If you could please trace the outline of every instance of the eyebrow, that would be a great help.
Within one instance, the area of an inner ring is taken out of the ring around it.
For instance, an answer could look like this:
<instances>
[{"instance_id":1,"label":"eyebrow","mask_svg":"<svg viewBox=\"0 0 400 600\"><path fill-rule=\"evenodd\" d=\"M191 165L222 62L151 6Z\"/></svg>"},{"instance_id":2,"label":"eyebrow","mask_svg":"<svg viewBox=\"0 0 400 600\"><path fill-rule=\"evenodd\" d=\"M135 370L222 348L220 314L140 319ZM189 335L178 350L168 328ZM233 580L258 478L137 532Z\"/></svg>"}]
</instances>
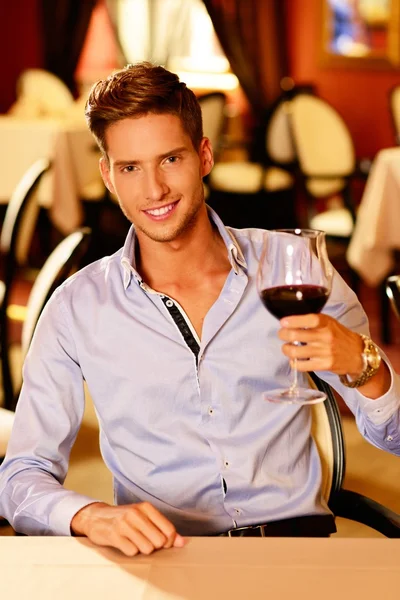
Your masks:
<instances>
[{"instance_id":1,"label":"eyebrow","mask_svg":"<svg viewBox=\"0 0 400 600\"><path fill-rule=\"evenodd\" d=\"M188 151L188 148L185 146L180 146L160 155L159 155L155 158L158 160L162 160L170 156L174 156L174 155L183 153ZM141 161L135 160L118 160L116 161L115 161L114 165L118 167L131 165L135 165L140 164Z\"/></svg>"}]
</instances>

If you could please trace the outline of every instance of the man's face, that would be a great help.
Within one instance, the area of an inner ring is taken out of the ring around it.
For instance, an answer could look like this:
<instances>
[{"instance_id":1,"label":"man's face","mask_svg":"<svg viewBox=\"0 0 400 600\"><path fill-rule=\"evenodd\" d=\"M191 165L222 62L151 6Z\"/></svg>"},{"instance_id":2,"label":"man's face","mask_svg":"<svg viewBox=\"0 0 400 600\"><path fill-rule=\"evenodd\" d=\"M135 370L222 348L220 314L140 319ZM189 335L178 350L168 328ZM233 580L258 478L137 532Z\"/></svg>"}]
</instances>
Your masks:
<instances>
[{"instance_id":1,"label":"man's face","mask_svg":"<svg viewBox=\"0 0 400 600\"><path fill-rule=\"evenodd\" d=\"M198 153L194 148L190 138L183 128L181 121L177 116L168 114L148 114L141 117L124 119L110 126L106 132L106 143L108 151L109 165L103 157L100 164L103 178L109 190L117 196L123 212L135 226L139 239L143 234L154 241L167 242L178 239L194 225L200 210L204 205L204 198L202 178L210 172L213 160L211 147L207 138L203 138Z\"/></svg>"}]
</instances>

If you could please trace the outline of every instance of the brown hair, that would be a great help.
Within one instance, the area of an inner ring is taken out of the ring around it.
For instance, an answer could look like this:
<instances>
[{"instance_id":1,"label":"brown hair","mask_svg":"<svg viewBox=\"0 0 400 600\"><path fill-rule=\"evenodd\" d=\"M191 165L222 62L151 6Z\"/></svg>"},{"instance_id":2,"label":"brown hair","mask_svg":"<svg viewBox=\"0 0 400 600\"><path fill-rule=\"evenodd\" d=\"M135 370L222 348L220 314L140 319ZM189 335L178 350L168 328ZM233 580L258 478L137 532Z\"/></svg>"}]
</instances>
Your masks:
<instances>
[{"instance_id":1,"label":"brown hair","mask_svg":"<svg viewBox=\"0 0 400 600\"><path fill-rule=\"evenodd\" d=\"M103 154L107 157L107 148L105 138L106 131L109 126L123 119L139 117L149 113L158 114L173 114L180 118L184 129L190 137L194 147L198 152L203 133L201 108L194 93L184 83L179 81L179 77L162 67L147 62L131 64L111 75L106 79L98 81L91 90L85 109L87 123Z\"/></svg>"}]
</instances>

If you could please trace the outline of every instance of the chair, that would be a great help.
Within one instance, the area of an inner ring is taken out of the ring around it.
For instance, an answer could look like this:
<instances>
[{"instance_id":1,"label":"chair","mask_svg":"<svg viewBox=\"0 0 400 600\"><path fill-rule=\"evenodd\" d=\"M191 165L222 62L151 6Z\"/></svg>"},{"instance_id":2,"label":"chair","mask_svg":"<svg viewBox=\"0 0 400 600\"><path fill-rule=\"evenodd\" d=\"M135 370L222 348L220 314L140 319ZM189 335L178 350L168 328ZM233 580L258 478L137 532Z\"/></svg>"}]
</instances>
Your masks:
<instances>
[{"instance_id":1,"label":"chair","mask_svg":"<svg viewBox=\"0 0 400 600\"><path fill-rule=\"evenodd\" d=\"M307 94L300 94L291 100L287 107L290 122L290 126L298 164L298 171L307 196L307 225L313 228L324 230L329 236L348 241L352 233L355 220L355 207L352 199L350 186L352 181L358 173L353 142L346 124L334 108L321 98ZM330 199L334 197L338 205L331 209L319 212L317 206L317 199Z\"/></svg>"},{"instance_id":2,"label":"chair","mask_svg":"<svg viewBox=\"0 0 400 600\"><path fill-rule=\"evenodd\" d=\"M82 258L87 248L91 231L87 228L83 228L72 233L62 240L47 259L33 285L27 306L27 313L22 332L22 360L26 355L39 317L44 307L51 295L58 286L79 267ZM14 422L14 411L0 407L0 465L4 458ZM8 522L0 517L0 526L7 526ZM15 409L15 404L11 407Z\"/></svg>"},{"instance_id":3,"label":"chair","mask_svg":"<svg viewBox=\"0 0 400 600\"><path fill-rule=\"evenodd\" d=\"M310 385L327 393L327 401L312 406L312 434L320 454L323 470L322 495L335 516L352 520L372 528L389 538L400 538L400 515L373 500L358 493L343 488L343 483L345 472L345 447L339 410L331 387L315 375L315 373L310 373Z\"/></svg>"},{"instance_id":4,"label":"chair","mask_svg":"<svg viewBox=\"0 0 400 600\"><path fill-rule=\"evenodd\" d=\"M214 157L217 158L223 144L222 139L226 122L226 115L225 110L227 98L225 93L216 91L199 96L198 101L201 107L203 122L203 129L204 135L210 139L214 152Z\"/></svg>"},{"instance_id":5,"label":"chair","mask_svg":"<svg viewBox=\"0 0 400 600\"><path fill-rule=\"evenodd\" d=\"M11 108L9 112L15 116L28 117L64 117L74 104L74 97L66 85L62 80L52 73L43 69L33 68L24 70L18 79L17 84L17 100Z\"/></svg>"},{"instance_id":6,"label":"chair","mask_svg":"<svg viewBox=\"0 0 400 600\"><path fill-rule=\"evenodd\" d=\"M300 93L312 93L312 87L308 85L295 87L282 93L266 112L262 119L262 125L256 129L249 153L249 160L217 163L209 176L210 192L210 203L220 214L226 224L238 227L257 227L274 228L298 226L295 201L295 188L294 169L296 165L296 155L290 130L287 112L287 102Z\"/></svg>"},{"instance_id":7,"label":"chair","mask_svg":"<svg viewBox=\"0 0 400 600\"><path fill-rule=\"evenodd\" d=\"M394 130L396 144L400 146L400 85L396 85L390 90L389 95L389 101L390 113Z\"/></svg>"},{"instance_id":8,"label":"chair","mask_svg":"<svg viewBox=\"0 0 400 600\"><path fill-rule=\"evenodd\" d=\"M10 407L14 397L9 359L9 320L8 316L11 290L18 270L26 262L39 213L39 207L36 196L37 191L40 181L51 165L47 159L40 159L29 168L17 186L8 204L0 236L0 352L3 390L4 394L3 402L5 407Z\"/></svg>"},{"instance_id":9,"label":"chair","mask_svg":"<svg viewBox=\"0 0 400 600\"><path fill-rule=\"evenodd\" d=\"M91 229L86 227L76 230L70 234L59 243L47 259L40 271L33 285L28 299L25 318L22 329L21 342L21 359L24 360L31 342L37 322L44 307L56 288L80 267L84 256L88 249L91 233Z\"/></svg>"},{"instance_id":10,"label":"chair","mask_svg":"<svg viewBox=\"0 0 400 600\"><path fill-rule=\"evenodd\" d=\"M392 275L386 279L385 289L387 297L389 300L393 310L398 320L400 320L400 275Z\"/></svg>"},{"instance_id":11,"label":"chair","mask_svg":"<svg viewBox=\"0 0 400 600\"><path fill-rule=\"evenodd\" d=\"M357 179L365 179L369 173L370 161L364 159L357 163L352 139L347 125L335 109L324 100L316 96L301 94L291 100L288 110L293 141L296 151L298 170L297 174L305 194L307 205L304 226L325 231L329 256L332 263L343 276L347 278L350 285L357 294L359 287L359 276L349 265L346 256L347 250L354 228L356 216L356 208L352 193L353 182ZM381 334L384 341L388 341L389 331L385 304L381 302ZM326 204L325 208L321 210L321 204Z\"/></svg>"}]
</instances>

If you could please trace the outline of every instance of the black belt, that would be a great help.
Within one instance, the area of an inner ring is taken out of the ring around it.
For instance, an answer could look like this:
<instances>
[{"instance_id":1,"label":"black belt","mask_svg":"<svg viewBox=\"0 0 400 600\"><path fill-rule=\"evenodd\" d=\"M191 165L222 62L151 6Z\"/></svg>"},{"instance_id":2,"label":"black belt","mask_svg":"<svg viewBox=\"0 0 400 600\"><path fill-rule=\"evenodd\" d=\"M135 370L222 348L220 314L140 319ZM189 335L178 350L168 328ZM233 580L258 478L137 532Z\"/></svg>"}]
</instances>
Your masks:
<instances>
[{"instance_id":1,"label":"black belt","mask_svg":"<svg viewBox=\"0 0 400 600\"><path fill-rule=\"evenodd\" d=\"M327 537L336 532L336 527L333 515L312 515L292 518L270 522L265 524L236 528L220 534L220 536L235 537Z\"/></svg>"}]
</instances>

